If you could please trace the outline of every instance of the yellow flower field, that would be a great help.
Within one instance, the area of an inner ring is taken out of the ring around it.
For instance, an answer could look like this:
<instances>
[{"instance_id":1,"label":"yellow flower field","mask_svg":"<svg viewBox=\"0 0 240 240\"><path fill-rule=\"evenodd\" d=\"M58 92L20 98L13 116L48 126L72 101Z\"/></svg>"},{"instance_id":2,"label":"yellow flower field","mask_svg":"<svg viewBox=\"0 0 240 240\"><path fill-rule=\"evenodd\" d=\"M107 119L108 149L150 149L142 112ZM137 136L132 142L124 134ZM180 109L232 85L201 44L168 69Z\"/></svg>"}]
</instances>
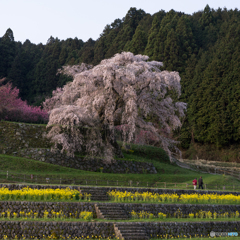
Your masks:
<instances>
[{"instance_id":1,"label":"yellow flower field","mask_svg":"<svg viewBox=\"0 0 240 240\"><path fill-rule=\"evenodd\" d=\"M15 200L15 201L19 200L24 201L24 200L49 201L53 200L68 201L78 200L82 199L83 195L77 190L73 190L69 188L61 189L53 189L49 188L45 189L38 189L24 188L20 190L9 190L8 188L2 187L4 188L0 188L0 201L11 200ZM84 195L85 200L90 200L91 195L87 194Z\"/></svg>"},{"instance_id":2,"label":"yellow flower field","mask_svg":"<svg viewBox=\"0 0 240 240\"><path fill-rule=\"evenodd\" d=\"M240 197L239 195L227 194L223 195L217 194L200 194L196 193L192 194L183 194L179 195L175 193L173 194L162 194L147 192L140 193L138 192L133 193L125 191L125 192L111 190L113 191L109 192L108 193L108 194L113 201L120 202L136 202L140 201L145 202L171 203L177 203L175 202L184 203L196 203L217 204L239 204L240 202Z\"/></svg>"},{"instance_id":3,"label":"yellow flower field","mask_svg":"<svg viewBox=\"0 0 240 240\"><path fill-rule=\"evenodd\" d=\"M44 212L42 217L39 216L39 212L33 212L32 210L28 211L20 211L19 213L15 212L12 212L12 211L8 209L8 210L0 212L0 219L4 219L2 220L8 219L8 220L21 218L22 219L40 219L42 218L46 220L49 219L59 220L74 219L78 219L89 220L93 219L93 214L92 212L84 211L80 212L76 211L75 213L71 213L65 214L61 209L58 213L53 210L50 212L49 213L46 209Z\"/></svg>"},{"instance_id":4,"label":"yellow flower field","mask_svg":"<svg viewBox=\"0 0 240 240\"><path fill-rule=\"evenodd\" d=\"M203 219L204 218L208 219L227 218L239 218L239 214L240 216L239 211L227 213L229 212L219 213L215 212L213 213L210 211L206 211L200 210L199 212L195 213L190 213L187 215L185 215L180 211L179 210L174 213L174 218L199 218ZM155 215L152 213L144 211L136 212L133 210L132 209L131 215L132 219L155 219L153 218L163 219L167 218L167 214L160 212L156 215ZM173 216L170 216L170 218L173 218Z\"/></svg>"}]
</instances>

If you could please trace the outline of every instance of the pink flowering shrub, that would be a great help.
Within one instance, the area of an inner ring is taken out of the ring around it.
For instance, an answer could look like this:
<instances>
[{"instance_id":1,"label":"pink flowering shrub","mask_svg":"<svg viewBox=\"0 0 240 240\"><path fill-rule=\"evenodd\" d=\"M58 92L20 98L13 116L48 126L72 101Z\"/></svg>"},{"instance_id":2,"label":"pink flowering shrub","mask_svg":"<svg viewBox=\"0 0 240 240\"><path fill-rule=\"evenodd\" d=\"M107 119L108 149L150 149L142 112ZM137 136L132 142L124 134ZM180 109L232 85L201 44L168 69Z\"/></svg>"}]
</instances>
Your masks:
<instances>
[{"instance_id":1,"label":"pink flowering shrub","mask_svg":"<svg viewBox=\"0 0 240 240\"><path fill-rule=\"evenodd\" d=\"M18 97L19 93L19 89L15 88L13 88L11 83L8 83L4 85L1 83L3 83L5 79L1 79L0 84L2 84L0 87L0 119L10 121L26 122L31 123L47 123L48 119L48 115L47 111L43 110L42 111L40 107L34 107L27 105L26 101L23 101Z\"/></svg>"}]
</instances>

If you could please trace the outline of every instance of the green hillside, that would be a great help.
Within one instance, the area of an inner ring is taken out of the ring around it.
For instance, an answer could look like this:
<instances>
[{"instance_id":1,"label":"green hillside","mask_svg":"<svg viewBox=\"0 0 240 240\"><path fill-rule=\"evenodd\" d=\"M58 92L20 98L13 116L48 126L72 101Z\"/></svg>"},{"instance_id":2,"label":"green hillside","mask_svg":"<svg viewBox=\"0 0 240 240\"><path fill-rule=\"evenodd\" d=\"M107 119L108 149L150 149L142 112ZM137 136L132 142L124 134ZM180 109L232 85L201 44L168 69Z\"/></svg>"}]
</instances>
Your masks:
<instances>
[{"instance_id":1,"label":"green hillside","mask_svg":"<svg viewBox=\"0 0 240 240\"><path fill-rule=\"evenodd\" d=\"M128 186L129 182L132 181L132 186L137 187L157 187L164 188L166 183L166 188L177 188L186 189L186 184L188 184L188 189L193 189L192 184L192 179L202 176L204 180L204 184L207 184L207 189L216 189L216 184L220 189L225 185L227 190L233 190L232 186L238 187L240 181L230 176L214 175L181 168L175 164L170 163L167 155L162 149L150 146L144 146L132 145L133 153L129 153L123 150L124 156L124 160L133 161L133 160L137 161L152 162L158 173L156 174L129 174L127 173L123 174L109 173L93 172L74 169L46 163L34 160L8 155L0 154L0 182L22 182L45 183L45 179L48 178L52 179L52 183L59 184L61 178L61 183L72 184L75 182L77 184L85 185L87 180L89 185L117 185L117 180L119 185L120 186ZM30 177L31 173L35 177L32 181ZM8 172L8 178L6 178L7 170Z\"/></svg>"},{"instance_id":2,"label":"green hillside","mask_svg":"<svg viewBox=\"0 0 240 240\"><path fill-rule=\"evenodd\" d=\"M162 70L179 71L181 77L182 95L180 100L188 103L187 115L181 130L176 132L176 136L181 142L182 149L188 149L191 143L210 145L216 150L239 144L240 134L240 113L239 109L240 87L239 75L240 65L240 10L214 9L207 5L203 11L199 11L191 15L172 10L168 12L161 10L152 15L132 7L122 19L116 19L105 27L99 38L95 41L90 38L86 43L77 38L73 39L69 38L61 41L57 38L50 37L45 45L41 44L36 45L27 40L23 44L14 40L14 35L11 29L7 30L5 35L0 40L0 50L1 54L0 65L0 76L5 77L20 89L20 96L31 104L39 105L54 90L72 79L62 75L56 75L57 69L66 64L78 64L83 62L95 65L105 58L111 58L114 54L124 51L130 51L136 54L146 54L153 60L161 61L165 64ZM240 156L238 152L229 160L240 161Z\"/></svg>"}]
</instances>

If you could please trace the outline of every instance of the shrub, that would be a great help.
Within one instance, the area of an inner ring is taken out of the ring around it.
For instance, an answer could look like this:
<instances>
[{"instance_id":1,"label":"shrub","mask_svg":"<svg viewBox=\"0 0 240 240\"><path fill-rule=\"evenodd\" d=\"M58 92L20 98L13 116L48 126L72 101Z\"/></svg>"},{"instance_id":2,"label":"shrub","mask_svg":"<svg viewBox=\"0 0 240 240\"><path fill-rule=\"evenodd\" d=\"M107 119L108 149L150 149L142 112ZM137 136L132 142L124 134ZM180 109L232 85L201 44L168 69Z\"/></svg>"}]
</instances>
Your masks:
<instances>
[{"instance_id":1,"label":"shrub","mask_svg":"<svg viewBox=\"0 0 240 240\"><path fill-rule=\"evenodd\" d=\"M0 119L11 121L25 122L32 123L47 123L48 119L48 113L45 111L40 108L42 107L33 107L28 105L26 101L23 101L18 97L19 93L19 89L15 88L13 88L11 83L8 83L4 85L1 85L5 79L1 79L0 82Z\"/></svg>"}]
</instances>

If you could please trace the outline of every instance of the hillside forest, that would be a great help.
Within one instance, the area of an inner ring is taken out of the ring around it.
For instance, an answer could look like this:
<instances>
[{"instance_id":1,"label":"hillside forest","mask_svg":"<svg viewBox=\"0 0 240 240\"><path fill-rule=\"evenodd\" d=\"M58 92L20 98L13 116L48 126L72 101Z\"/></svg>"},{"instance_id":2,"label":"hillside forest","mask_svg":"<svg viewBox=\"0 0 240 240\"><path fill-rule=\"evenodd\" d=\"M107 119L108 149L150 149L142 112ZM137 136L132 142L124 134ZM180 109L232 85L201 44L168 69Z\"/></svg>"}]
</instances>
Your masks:
<instances>
[{"instance_id":1,"label":"hillside forest","mask_svg":"<svg viewBox=\"0 0 240 240\"><path fill-rule=\"evenodd\" d=\"M175 132L174 138L182 142L180 148L188 152L189 156L201 148L217 151L224 148L232 149L238 147L240 142L240 56L240 13L238 9L233 10L221 9L211 9L208 4L203 11L199 11L190 15L172 10L168 12L162 10L151 15L140 9L131 8L122 19L116 19L110 24L106 25L103 31L97 40L90 39L85 42L78 38L62 40L50 36L46 43L34 44L27 40L23 43L14 41L14 34L11 29L7 29L5 34L0 38L0 79L4 78L19 90L19 96L31 106L40 106L46 97L51 96L52 91L72 80L69 76L56 73L64 65L72 65L84 63L95 65L99 64L101 60L112 57L117 53L124 51L150 56L149 60L162 61L163 65L160 70L176 71L180 73L182 92L180 100L188 104L183 127ZM237 150L235 158L240 160L240 154Z\"/></svg>"}]
</instances>

